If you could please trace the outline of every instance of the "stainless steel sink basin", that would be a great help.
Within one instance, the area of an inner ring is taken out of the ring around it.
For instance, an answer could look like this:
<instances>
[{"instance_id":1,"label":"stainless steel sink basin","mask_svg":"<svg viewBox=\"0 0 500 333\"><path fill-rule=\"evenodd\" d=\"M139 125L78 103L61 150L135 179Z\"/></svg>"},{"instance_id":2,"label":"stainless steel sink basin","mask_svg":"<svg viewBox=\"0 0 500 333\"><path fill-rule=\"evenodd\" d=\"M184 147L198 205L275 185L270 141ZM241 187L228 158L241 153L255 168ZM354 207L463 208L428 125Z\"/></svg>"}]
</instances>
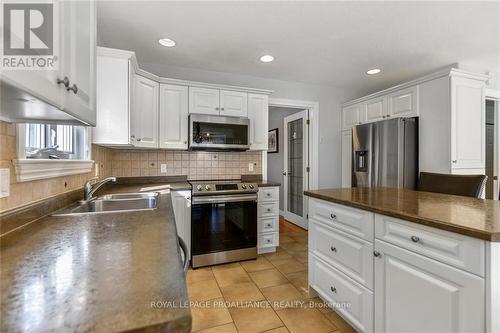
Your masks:
<instances>
[{"instance_id":1,"label":"stainless steel sink basin","mask_svg":"<svg viewBox=\"0 0 500 333\"><path fill-rule=\"evenodd\" d=\"M157 207L158 199L158 193L154 192L148 192L144 193L121 193L104 195L88 201L83 201L68 207L52 215L55 216L63 216L89 214L109 213L118 212L149 210L155 209Z\"/></svg>"}]
</instances>

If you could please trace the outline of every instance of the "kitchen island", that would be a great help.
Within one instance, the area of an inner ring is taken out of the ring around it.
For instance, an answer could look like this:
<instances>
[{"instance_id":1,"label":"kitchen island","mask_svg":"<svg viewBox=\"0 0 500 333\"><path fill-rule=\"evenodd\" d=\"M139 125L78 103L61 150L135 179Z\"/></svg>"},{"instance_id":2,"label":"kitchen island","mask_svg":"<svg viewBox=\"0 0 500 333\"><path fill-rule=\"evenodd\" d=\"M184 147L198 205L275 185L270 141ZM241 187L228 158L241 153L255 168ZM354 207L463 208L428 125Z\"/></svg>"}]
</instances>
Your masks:
<instances>
[{"instance_id":1,"label":"kitchen island","mask_svg":"<svg viewBox=\"0 0 500 333\"><path fill-rule=\"evenodd\" d=\"M191 332L191 317L185 280L169 191L161 190L157 208L152 210L69 216L48 216L1 236L1 332L37 332L60 331L83 332L159 331L164 332ZM122 192L159 191L159 186L168 184L157 183L135 185L127 184L106 186L106 193ZM190 189L190 185L185 182L169 184L172 189Z\"/></svg>"},{"instance_id":2,"label":"kitchen island","mask_svg":"<svg viewBox=\"0 0 500 333\"><path fill-rule=\"evenodd\" d=\"M306 191L305 195L309 197L309 286L334 307L337 312L361 332L396 332L410 329L419 332L500 332L500 320L495 314L500 313L500 202L496 201L392 188L346 188Z\"/></svg>"}]
</instances>

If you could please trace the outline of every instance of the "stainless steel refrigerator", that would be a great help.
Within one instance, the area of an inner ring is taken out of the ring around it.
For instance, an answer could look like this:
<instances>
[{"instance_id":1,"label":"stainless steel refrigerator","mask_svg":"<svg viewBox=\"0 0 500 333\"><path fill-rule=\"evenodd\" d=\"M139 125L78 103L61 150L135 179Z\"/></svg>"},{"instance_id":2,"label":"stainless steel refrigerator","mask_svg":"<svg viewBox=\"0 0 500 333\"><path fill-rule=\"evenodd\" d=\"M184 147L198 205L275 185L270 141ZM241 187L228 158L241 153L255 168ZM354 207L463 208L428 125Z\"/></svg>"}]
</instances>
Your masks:
<instances>
[{"instance_id":1,"label":"stainless steel refrigerator","mask_svg":"<svg viewBox=\"0 0 500 333\"><path fill-rule=\"evenodd\" d=\"M352 155L352 187L401 187L415 190L418 177L418 117L413 118L396 118L357 126L352 129L353 150Z\"/></svg>"}]
</instances>

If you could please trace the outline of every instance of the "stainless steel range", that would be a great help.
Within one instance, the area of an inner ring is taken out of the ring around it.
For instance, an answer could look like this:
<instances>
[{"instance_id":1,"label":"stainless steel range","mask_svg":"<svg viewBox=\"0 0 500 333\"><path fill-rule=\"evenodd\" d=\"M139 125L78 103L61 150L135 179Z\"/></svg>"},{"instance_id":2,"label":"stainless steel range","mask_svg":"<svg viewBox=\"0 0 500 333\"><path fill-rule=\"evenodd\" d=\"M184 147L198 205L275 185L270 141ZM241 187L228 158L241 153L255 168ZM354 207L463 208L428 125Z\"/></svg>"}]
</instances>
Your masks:
<instances>
[{"instance_id":1,"label":"stainless steel range","mask_svg":"<svg viewBox=\"0 0 500 333\"><path fill-rule=\"evenodd\" d=\"M258 186L254 183L243 183L237 179L230 181L200 181L192 182L191 229L191 239L192 255L191 262L193 268L242 260L253 259L257 257L257 196Z\"/></svg>"}]
</instances>

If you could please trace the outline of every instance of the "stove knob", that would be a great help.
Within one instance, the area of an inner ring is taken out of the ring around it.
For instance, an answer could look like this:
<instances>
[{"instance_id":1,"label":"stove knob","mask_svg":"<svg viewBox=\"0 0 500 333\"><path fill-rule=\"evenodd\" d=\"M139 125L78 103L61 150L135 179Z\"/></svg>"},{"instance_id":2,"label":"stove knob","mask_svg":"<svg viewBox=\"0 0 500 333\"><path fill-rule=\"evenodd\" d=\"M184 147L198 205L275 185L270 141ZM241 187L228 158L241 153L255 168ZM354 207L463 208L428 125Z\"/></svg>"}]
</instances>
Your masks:
<instances>
[{"instance_id":1,"label":"stove knob","mask_svg":"<svg viewBox=\"0 0 500 333\"><path fill-rule=\"evenodd\" d=\"M254 187L251 183L249 186L250 189L254 189Z\"/></svg>"},{"instance_id":2,"label":"stove knob","mask_svg":"<svg viewBox=\"0 0 500 333\"><path fill-rule=\"evenodd\" d=\"M246 189L247 186L244 184L242 184L241 187L242 189Z\"/></svg>"},{"instance_id":3,"label":"stove knob","mask_svg":"<svg viewBox=\"0 0 500 333\"><path fill-rule=\"evenodd\" d=\"M205 188L207 191L210 191L210 186L208 185L206 185Z\"/></svg>"},{"instance_id":4,"label":"stove knob","mask_svg":"<svg viewBox=\"0 0 500 333\"><path fill-rule=\"evenodd\" d=\"M197 185L197 190L200 191L202 190L202 186L201 185Z\"/></svg>"}]
</instances>

